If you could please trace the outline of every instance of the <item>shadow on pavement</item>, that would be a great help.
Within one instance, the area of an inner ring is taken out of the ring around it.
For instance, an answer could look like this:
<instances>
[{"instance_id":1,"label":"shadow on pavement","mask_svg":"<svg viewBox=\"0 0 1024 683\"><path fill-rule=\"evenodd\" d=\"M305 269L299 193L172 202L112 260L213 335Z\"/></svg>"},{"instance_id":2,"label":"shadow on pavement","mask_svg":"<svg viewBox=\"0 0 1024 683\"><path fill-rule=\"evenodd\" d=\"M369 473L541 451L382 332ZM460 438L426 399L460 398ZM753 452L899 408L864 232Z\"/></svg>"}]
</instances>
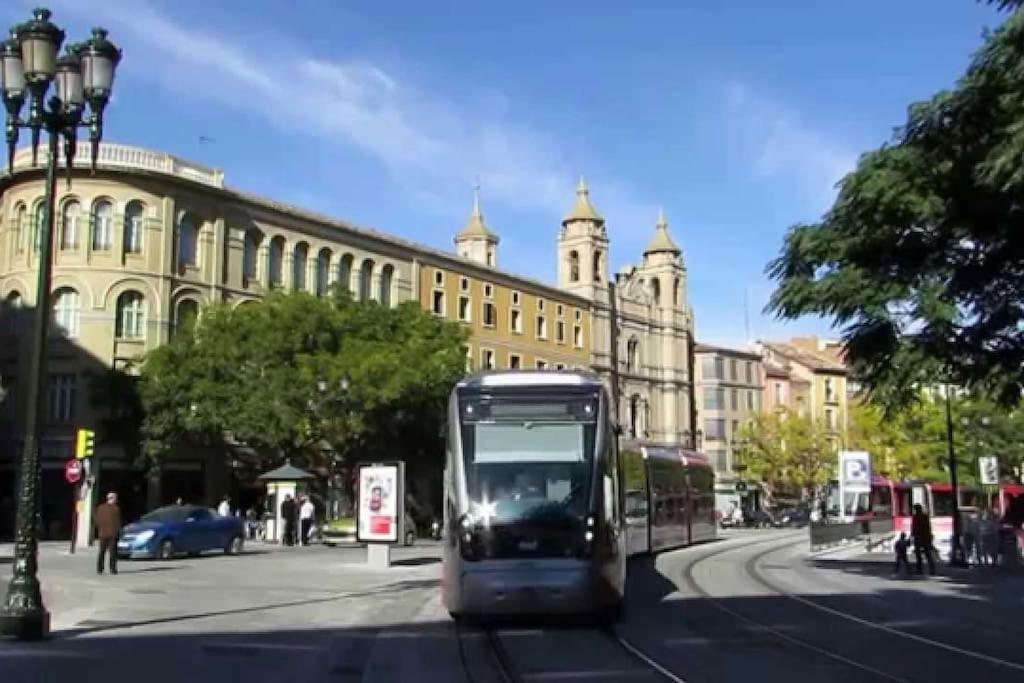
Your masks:
<instances>
[{"instance_id":1,"label":"shadow on pavement","mask_svg":"<svg viewBox=\"0 0 1024 683\"><path fill-rule=\"evenodd\" d=\"M132 628L151 625L192 621L212 617L248 614L341 601L383 594L390 595L401 592L436 587L440 581L436 579L394 582L368 591L337 593L318 598L271 603L233 609L209 611L151 619L132 621L103 622L97 626L78 627L60 632L54 636L61 639L70 639L88 633Z\"/></svg>"},{"instance_id":2,"label":"shadow on pavement","mask_svg":"<svg viewBox=\"0 0 1024 683\"><path fill-rule=\"evenodd\" d=\"M756 680L760 683L894 680L1024 680L1024 654L1019 645L1020 598L1011 601L982 587L963 586L959 592L931 593L911 589L919 584L879 583L876 590L825 595L809 592L790 596L755 591L747 581L740 590L711 597L703 595L678 561L680 556L640 557L630 561L625 618L613 631L664 667L688 681ZM276 602L155 619L81 623L77 628L56 634L52 641L29 646L0 642L0 681L73 680L77 683L135 681L314 681L413 680L423 682L462 680L455 627L446 619L414 622L415 599L403 603L401 595L438 587L437 579L397 581L366 591L338 592L304 600ZM616 643L604 630L579 628L553 631L559 620L543 618L514 621L521 629L500 634L528 678L539 680L627 680L597 673ZM368 597L375 606L375 626L268 628L269 612L335 603L339 614L355 607L354 599ZM717 586L727 586L727 576L750 568L725 561L712 567ZM201 619L239 614L229 628L213 629ZM827 561L823 569L874 571L875 567L843 567L840 561ZM590 672L558 663L591 661ZM376 666L396 675L386 679Z\"/></svg>"},{"instance_id":3,"label":"shadow on pavement","mask_svg":"<svg viewBox=\"0 0 1024 683\"><path fill-rule=\"evenodd\" d=\"M423 566L427 565L438 564L441 562L441 558L437 557L419 557L415 558L409 558L391 561L393 566Z\"/></svg>"}]
</instances>

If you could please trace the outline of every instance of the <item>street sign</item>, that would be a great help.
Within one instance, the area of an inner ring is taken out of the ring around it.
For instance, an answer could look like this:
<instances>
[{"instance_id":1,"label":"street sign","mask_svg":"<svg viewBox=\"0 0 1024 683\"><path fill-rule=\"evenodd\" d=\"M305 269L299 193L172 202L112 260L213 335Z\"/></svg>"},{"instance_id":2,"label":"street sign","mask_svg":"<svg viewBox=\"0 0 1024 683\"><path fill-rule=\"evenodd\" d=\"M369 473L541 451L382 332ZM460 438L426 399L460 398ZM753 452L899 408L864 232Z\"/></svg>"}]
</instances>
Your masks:
<instances>
[{"instance_id":1,"label":"street sign","mask_svg":"<svg viewBox=\"0 0 1024 683\"><path fill-rule=\"evenodd\" d=\"M979 470L981 483L984 485L993 485L998 484L999 478L999 464L997 456L984 456L979 458Z\"/></svg>"},{"instance_id":2,"label":"street sign","mask_svg":"<svg viewBox=\"0 0 1024 683\"><path fill-rule=\"evenodd\" d=\"M838 455L839 461L839 491L840 513L841 518L846 521L852 521L852 512L856 507L857 498L861 494L869 494L871 490L871 470L870 453L862 451L840 451Z\"/></svg>"},{"instance_id":3,"label":"street sign","mask_svg":"<svg viewBox=\"0 0 1024 683\"><path fill-rule=\"evenodd\" d=\"M81 480L83 472L83 467L81 462L76 459L71 459L66 462L65 469L65 475L66 481L70 484L76 484Z\"/></svg>"},{"instance_id":4,"label":"street sign","mask_svg":"<svg viewBox=\"0 0 1024 683\"><path fill-rule=\"evenodd\" d=\"M840 451L839 456L841 487L846 493L866 493L871 491L871 469L869 453L861 451Z\"/></svg>"}]
</instances>

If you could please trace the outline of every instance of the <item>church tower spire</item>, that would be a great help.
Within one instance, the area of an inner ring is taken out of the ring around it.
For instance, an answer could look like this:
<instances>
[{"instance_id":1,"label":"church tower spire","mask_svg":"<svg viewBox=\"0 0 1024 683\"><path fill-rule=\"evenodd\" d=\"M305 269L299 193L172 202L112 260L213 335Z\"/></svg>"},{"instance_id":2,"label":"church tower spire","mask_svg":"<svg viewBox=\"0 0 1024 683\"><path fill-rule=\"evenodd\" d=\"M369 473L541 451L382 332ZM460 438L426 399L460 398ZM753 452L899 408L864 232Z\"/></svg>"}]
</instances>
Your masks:
<instances>
[{"instance_id":1,"label":"church tower spire","mask_svg":"<svg viewBox=\"0 0 1024 683\"><path fill-rule=\"evenodd\" d=\"M480 205L480 186L478 182L474 189L474 199L470 217L466 225L454 240L459 255L492 267L496 265L496 254L499 237L487 227Z\"/></svg>"},{"instance_id":2,"label":"church tower spire","mask_svg":"<svg viewBox=\"0 0 1024 683\"><path fill-rule=\"evenodd\" d=\"M608 301L608 255L609 245L605 220L591 201L589 188L585 178L581 177L575 192L575 201L562 222L562 228L558 243L559 259L559 287L594 301L603 302Z\"/></svg>"}]
</instances>

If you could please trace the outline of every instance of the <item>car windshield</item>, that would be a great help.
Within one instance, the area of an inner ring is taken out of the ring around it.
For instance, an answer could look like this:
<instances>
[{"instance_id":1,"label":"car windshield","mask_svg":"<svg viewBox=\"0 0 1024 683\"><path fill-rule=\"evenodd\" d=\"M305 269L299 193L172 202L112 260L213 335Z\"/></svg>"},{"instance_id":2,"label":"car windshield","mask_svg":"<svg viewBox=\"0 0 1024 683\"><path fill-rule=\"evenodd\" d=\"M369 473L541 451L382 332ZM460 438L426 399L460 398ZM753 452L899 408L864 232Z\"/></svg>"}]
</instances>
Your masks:
<instances>
[{"instance_id":1,"label":"car windshield","mask_svg":"<svg viewBox=\"0 0 1024 683\"><path fill-rule=\"evenodd\" d=\"M553 523L577 521L584 516L587 506L596 428L596 396L548 396L542 399L488 397L485 401L464 401L462 435L471 512L489 524L520 521Z\"/></svg>"},{"instance_id":2,"label":"car windshield","mask_svg":"<svg viewBox=\"0 0 1024 683\"><path fill-rule=\"evenodd\" d=\"M141 521L146 522L171 523L184 521L189 512L195 508L190 508L179 506L166 506L168 507L159 508L148 513L141 518Z\"/></svg>"}]
</instances>

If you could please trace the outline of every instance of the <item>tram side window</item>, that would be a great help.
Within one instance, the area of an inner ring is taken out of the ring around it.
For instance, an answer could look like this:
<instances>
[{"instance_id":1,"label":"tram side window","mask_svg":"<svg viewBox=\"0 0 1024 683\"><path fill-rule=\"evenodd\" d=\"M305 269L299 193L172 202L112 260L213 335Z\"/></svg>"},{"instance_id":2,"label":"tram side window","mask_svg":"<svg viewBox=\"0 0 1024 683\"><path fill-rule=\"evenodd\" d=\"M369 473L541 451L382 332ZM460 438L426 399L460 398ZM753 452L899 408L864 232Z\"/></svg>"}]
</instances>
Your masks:
<instances>
[{"instance_id":1,"label":"tram side window","mask_svg":"<svg viewBox=\"0 0 1024 683\"><path fill-rule=\"evenodd\" d=\"M912 513L912 492L908 489L900 489L896 491L896 516L903 517L909 517Z\"/></svg>"},{"instance_id":2,"label":"tram side window","mask_svg":"<svg viewBox=\"0 0 1024 683\"><path fill-rule=\"evenodd\" d=\"M967 489L960 489L960 506L965 507L981 508L981 495L978 491Z\"/></svg>"},{"instance_id":3,"label":"tram side window","mask_svg":"<svg viewBox=\"0 0 1024 683\"><path fill-rule=\"evenodd\" d=\"M876 517L888 517L892 516L892 505L891 490L887 487L874 487L872 490L872 511Z\"/></svg>"},{"instance_id":4,"label":"tram side window","mask_svg":"<svg viewBox=\"0 0 1024 683\"><path fill-rule=\"evenodd\" d=\"M641 452L634 449L625 449L621 451L622 461L622 467L625 490L625 516L632 518L645 516L647 512L647 481L645 465Z\"/></svg>"}]
</instances>

